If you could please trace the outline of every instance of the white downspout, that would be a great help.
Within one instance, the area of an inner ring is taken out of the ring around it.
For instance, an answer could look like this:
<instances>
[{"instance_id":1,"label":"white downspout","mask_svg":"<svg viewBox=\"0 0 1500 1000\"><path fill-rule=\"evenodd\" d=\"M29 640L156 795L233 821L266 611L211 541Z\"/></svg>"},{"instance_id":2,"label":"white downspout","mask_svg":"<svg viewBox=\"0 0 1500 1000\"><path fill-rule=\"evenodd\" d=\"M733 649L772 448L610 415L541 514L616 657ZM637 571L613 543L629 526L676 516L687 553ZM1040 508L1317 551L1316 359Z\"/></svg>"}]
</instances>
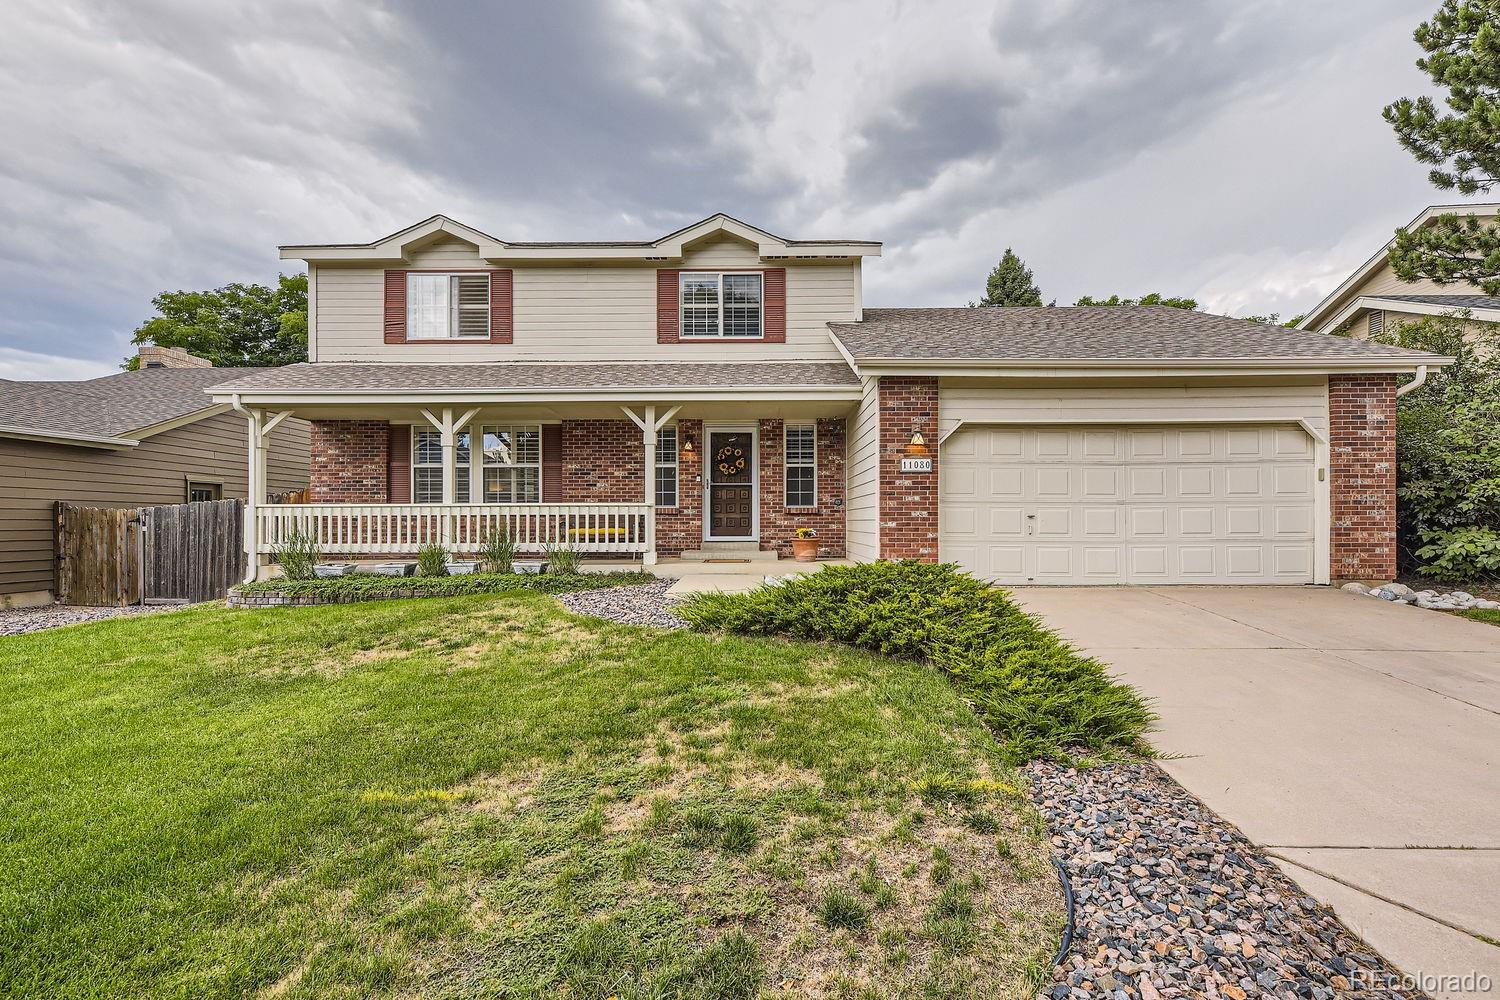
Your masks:
<instances>
[{"instance_id":1,"label":"white downspout","mask_svg":"<svg viewBox=\"0 0 1500 1000\"><path fill-rule=\"evenodd\" d=\"M1398 397L1402 396L1420 387L1426 383L1428 376L1428 367L1425 365L1419 365L1416 370L1416 376L1413 381L1397 388L1396 395Z\"/></svg>"}]
</instances>

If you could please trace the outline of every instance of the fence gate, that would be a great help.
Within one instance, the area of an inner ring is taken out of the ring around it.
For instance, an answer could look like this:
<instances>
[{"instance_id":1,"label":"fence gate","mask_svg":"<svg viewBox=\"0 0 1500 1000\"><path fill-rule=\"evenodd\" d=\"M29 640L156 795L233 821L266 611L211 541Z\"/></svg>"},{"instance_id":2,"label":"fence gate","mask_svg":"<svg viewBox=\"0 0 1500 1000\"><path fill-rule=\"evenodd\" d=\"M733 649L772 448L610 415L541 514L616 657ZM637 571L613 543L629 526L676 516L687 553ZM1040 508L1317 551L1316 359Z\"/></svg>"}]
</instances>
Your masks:
<instances>
[{"instance_id":1,"label":"fence gate","mask_svg":"<svg viewBox=\"0 0 1500 1000\"><path fill-rule=\"evenodd\" d=\"M229 588L240 581L244 572L243 531L243 500L226 500L142 508L143 580L142 597L145 602L201 602L225 597Z\"/></svg>"},{"instance_id":2,"label":"fence gate","mask_svg":"<svg viewBox=\"0 0 1500 1000\"><path fill-rule=\"evenodd\" d=\"M56 515L56 538L58 599L61 603L99 606L207 601L223 597L242 577L245 564L242 548L243 500L218 501L124 509L90 508L58 503Z\"/></svg>"}]
</instances>

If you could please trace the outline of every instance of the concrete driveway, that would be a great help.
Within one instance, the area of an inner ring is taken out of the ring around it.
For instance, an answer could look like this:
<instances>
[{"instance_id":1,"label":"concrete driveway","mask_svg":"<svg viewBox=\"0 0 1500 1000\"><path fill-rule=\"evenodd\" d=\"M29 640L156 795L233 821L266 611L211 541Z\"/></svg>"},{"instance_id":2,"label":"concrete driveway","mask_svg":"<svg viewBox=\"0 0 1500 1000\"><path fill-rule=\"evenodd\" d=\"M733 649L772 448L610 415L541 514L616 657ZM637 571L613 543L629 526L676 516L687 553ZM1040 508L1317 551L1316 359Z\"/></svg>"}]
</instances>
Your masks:
<instances>
[{"instance_id":1,"label":"concrete driveway","mask_svg":"<svg viewBox=\"0 0 1500 1000\"><path fill-rule=\"evenodd\" d=\"M1017 599L1078 646L1107 662L1154 700L1162 719L1154 740L1171 775L1265 849L1309 893L1333 906L1345 922L1409 974L1486 973L1500 993L1500 628L1325 588L1017 588Z\"/></svg>"}]
</instances>

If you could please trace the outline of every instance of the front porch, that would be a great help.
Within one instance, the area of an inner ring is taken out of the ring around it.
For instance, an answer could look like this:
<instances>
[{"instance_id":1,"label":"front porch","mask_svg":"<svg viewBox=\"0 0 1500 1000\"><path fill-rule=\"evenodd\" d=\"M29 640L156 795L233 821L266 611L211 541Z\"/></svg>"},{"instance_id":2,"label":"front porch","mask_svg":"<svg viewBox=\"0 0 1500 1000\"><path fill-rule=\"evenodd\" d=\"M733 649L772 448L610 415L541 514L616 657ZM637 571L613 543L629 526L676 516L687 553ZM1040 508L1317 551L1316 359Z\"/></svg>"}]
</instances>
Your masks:
<instances>
[{"instance_id":1,"label":"front porch","mask_svg":"<svg viewBox=\"0 0 1500 1000\"><path fill-rule=\"evenodd\" d=\"M245 518L245 548L252 558L248 577L264 577L281 549L297 534L313 539L323 559L359 563L412 560L423 546L440 545L456 559L477 557L492 534L504 531L525 559L562 547L614 568L655 565L723 543L757 553L748 575L777 576L777 557L789 555L797 527L814 529L822 560L844 557L845 402L836 400L735 402L694 401L684 403L421 406L350 407L308 403L275 410L236 404L249 423L251 491ZM313 468L307 504L265 503L265 440L277 423L293 415L311 422ZM721 572L700 561L696 571L662 575L711 576Z\"/></svg>"}]
</instances>

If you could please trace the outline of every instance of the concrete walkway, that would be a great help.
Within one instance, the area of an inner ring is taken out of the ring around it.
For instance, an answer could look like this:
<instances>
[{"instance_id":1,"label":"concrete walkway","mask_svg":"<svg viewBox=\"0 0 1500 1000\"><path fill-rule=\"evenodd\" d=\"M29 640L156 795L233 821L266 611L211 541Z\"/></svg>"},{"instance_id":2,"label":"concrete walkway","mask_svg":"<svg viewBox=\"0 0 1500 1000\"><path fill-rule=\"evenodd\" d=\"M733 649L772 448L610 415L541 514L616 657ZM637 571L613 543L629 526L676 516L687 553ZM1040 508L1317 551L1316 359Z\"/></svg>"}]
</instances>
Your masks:
<instances>
[{"instance_id":1,"label":"concrete walkway","mask_svg":"<svg viewBox=\"0 0 1500 1000\"><path fill-rule=\"evenodd\" d=\"M1491 996L1500 996L1500 631L1497 627L1324 588L1019 588L1016 597L1074 643L1108 663L1153 699L1162 719L1154 740L1168 772L1262 847L1312 895L1330 904L1351 927L1410 975L1486 974L1492 979ZM1432 987L1433 996L1475 995Z\"/></svg>"}]
</instances>

